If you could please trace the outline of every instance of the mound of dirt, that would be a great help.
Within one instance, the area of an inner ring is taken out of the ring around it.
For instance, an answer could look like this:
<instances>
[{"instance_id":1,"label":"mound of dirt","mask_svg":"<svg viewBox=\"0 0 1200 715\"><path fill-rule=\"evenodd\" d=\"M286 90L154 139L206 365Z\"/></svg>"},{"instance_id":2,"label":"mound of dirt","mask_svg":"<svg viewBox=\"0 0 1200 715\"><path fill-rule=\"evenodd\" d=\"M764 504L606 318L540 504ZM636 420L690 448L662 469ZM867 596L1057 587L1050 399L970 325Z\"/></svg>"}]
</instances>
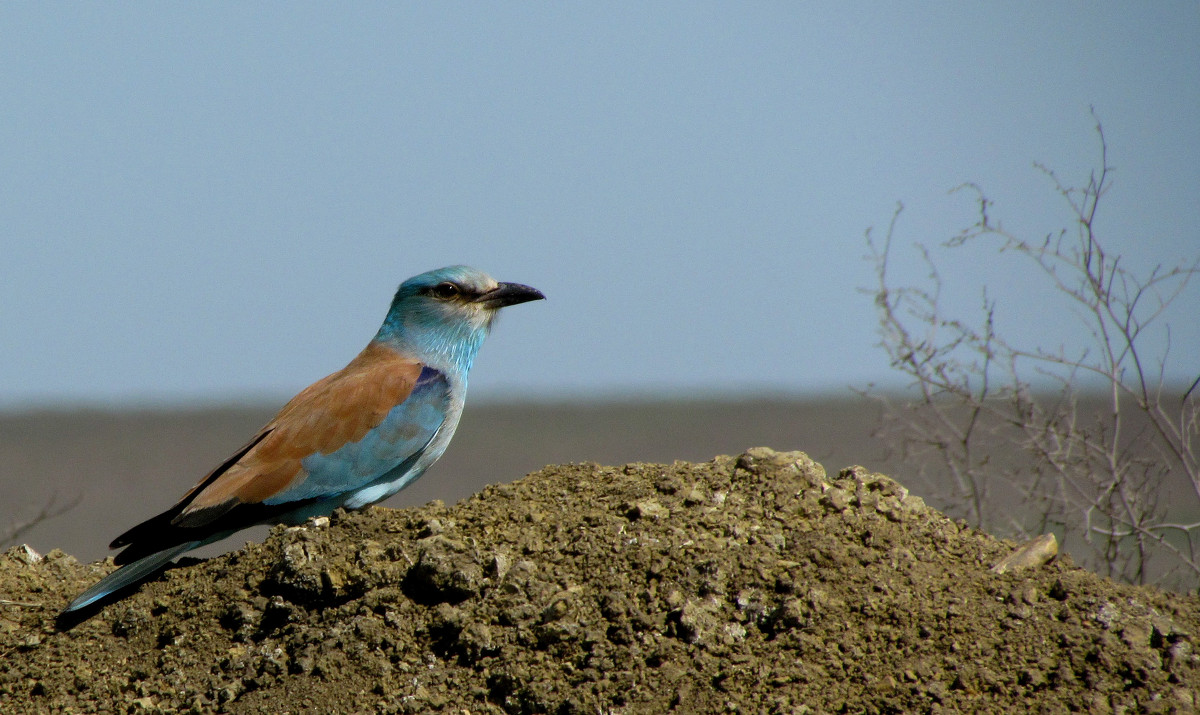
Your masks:
<instances>
[{"instance_id":1,"label":"mound of dirt","mask_svg":"<svg viewBox=\"0 0 1200 715\"><path fill-rule=\"evenodd\" d=\"M42 557L18 547L0 559L0 712L499 712L518 713L679 712L1195 712L1200 706L1200 603L1196 598L1113 583L1059 560L998 575L989 569L1016 547L942 516L887 477L855 467L832 479L803 453L759 449L702 463L551 466L516 483L492 487L450 509L438 504L402 511L376 508L273 532L267 541L209 561L187 560L128 598L63 631L54 616L69 599L113 567L108 563L85 565L58 551Z\"/></svg>"}]
</instances>

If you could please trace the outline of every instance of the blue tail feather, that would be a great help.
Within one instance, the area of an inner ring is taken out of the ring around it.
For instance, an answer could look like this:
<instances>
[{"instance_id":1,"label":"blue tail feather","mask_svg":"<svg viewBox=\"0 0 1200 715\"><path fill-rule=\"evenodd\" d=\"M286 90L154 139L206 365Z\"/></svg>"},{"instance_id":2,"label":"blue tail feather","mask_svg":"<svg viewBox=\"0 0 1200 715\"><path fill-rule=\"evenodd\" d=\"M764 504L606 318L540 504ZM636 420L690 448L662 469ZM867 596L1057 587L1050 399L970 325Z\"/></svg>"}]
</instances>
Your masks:
<instances>
[{"instance_id":1,"label":"blue tail feather","mask_svg":"<svg viewBox=\"0 0 1200 715\"><path fill-rule=\"evenodd\" d=\"M66 614L85 608L122 589L145 579L163 567L176 557L201 545L203 541L192 541L175 545L167 549L150 554L124 566L104 578L73 600L61 613Z\"/></svg>"}]
</instances>

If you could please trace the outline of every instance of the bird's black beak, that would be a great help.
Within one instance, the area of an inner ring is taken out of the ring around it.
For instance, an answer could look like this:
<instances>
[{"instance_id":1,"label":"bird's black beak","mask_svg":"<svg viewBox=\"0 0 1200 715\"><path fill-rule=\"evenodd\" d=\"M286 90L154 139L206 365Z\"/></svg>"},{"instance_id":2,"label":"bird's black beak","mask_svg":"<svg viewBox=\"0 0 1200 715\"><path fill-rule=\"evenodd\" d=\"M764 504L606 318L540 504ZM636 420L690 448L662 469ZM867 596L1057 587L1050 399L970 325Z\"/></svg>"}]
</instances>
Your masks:
<instances>
[{"instance_id":1,"label":"bird's black beak","mask_svg":"<svg viewBox=\"0 0 1200 715\"><path fill-rule=\"evenodd\" d=\"M495 288L478 296L474 301L492 309L497 309L530 301L544 299L544 295L536 289L522 284L502 282Z\"/></svg>"}]
</instances>

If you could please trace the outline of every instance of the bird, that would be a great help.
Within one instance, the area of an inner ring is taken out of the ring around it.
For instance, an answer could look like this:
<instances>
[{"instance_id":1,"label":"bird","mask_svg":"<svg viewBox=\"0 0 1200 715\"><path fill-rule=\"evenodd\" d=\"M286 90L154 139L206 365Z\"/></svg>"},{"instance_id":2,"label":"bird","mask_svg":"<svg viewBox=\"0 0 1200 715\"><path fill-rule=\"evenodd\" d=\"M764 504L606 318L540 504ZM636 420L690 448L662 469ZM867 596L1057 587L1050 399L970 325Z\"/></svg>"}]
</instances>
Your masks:
<instances>
[{"instance_id":1,"label":"bird","mask_svg":"<svg viewBox=\"0 0 1200 715\"><path fill-rule=\"evenodd\" d=\"M118 568L70 602L60 615L64 616L107 603L110 596L147 579L179 555L258 524L302 524L313 517L331 514L335 508L360 509L389 497L417 480L445 451L457 427L465 401L469 371L500 309L546 297L538 290L520 283L498 282L480 270L465 266L449 266L417 275L400 284L381 327L365 348L344 367L299 392L251 439L186 492L171 508L123 532L109 546L121 550L113 559Z\"/></svg>"}]
</instances>

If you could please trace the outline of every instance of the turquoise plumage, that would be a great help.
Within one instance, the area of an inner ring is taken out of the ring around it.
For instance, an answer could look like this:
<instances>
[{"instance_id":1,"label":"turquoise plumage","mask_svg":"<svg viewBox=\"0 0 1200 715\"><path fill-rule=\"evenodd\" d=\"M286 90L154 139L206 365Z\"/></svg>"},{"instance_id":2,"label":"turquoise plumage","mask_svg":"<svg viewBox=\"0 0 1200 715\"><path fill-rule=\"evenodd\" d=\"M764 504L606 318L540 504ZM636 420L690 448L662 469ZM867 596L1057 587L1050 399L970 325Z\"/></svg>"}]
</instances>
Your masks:
<instances>
[{"instance_id":1,"label":"turquoise plumage","mask_svg":"<svg viewBox=\"0 0 1200 715\"><path fill-rule=\"evenodd\" d=\"M123 549L114 559L121 567L69 603L63 615L102 605L119 592L151 576L178 555L259 523L298 523L340 507L355 509L380 501L412 483L443 454L457 426L465 399L469 371L499 308L544 298L538 290L519 284L498 282L482 272L465 266L451 266L415 276L400 285L381 328L365 349L349 365L306 388L288 403L249 442L188 491L173 507L123 533L111 545Z\"/></svg>"}]
</instances>

